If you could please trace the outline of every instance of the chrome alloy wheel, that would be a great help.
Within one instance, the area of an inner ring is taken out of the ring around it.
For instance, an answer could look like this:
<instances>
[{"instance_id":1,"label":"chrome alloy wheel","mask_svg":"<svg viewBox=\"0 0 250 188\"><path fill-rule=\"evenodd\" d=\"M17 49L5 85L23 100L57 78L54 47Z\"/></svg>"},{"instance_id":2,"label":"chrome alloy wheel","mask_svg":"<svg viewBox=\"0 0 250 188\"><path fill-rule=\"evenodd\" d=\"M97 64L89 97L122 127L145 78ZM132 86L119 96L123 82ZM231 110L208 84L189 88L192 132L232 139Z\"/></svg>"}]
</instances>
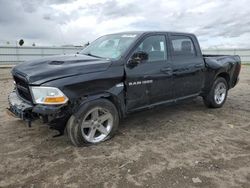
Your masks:
<instances>
[{"instance_id":1,"label":"chrome alloy wheel","mask_svg":"<svg viewBox=\"0 0 250 188\"><path fill-rule=\"evenodd\" d=\"M96 107L87 112L82 122L81 127L82 136L89 142L92 143L97 143L102 141L106 139L112 129L113 125L114 119L111 113L106 109L102 107Z\"/></svg>"},{"instance_id":2,"label":"chrome alloy wheel","mask_svg":"<svg viewBox=\"0 0 250 188\"><path fill-rule=\"evenodd\" d=\"M226 93L227 91L226 86L223 82L219 82L216 87L215 90L214 97L214 101L215 99L216 104L220 104L223 103L226 97Z\"/></svg>"}]
</instances>

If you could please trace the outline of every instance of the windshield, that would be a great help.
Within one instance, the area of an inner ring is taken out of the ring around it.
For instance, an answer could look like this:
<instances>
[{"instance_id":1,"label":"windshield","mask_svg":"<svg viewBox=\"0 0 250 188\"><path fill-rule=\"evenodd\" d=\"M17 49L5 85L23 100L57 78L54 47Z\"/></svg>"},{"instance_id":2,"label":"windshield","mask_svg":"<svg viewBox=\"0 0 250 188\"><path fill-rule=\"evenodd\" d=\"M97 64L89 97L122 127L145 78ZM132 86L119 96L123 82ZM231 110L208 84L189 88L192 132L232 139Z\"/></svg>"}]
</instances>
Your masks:
<instances>
[{"instance_id":1,"label":"windshield","mask_svg":"<svg viewBox=\"0 0 250 188\"><path fill-rule=\"evenodd\" d=\"M119 59L123 54L135 40L137 38L137 34L111 34L113 35L109 35L103 36L99 38L93 42L79 53L82 54L99 57L104 58L115 59Z\"/></svg>"}]
</instances>

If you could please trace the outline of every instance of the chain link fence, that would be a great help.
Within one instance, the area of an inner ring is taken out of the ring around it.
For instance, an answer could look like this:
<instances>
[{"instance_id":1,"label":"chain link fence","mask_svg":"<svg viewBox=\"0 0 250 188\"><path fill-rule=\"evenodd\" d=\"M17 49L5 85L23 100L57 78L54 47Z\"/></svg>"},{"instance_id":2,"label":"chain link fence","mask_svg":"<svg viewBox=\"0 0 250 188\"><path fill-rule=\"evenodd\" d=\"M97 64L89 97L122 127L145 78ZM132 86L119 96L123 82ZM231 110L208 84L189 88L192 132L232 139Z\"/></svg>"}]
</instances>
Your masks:
<instances>
[{"instance_id":1,"label":"chain link fence","mask_svg":"<svg viewBox=\"0 0 250 188\"><path fill-rule=\"evenodd\" d=\"M239 55L241 58L242 63L246 64L250 64L250 49L203 49L202 52L203 54L207 54L222 55Z\"/></svg>"},{"instance_id":2,"label":"chain link fence","mask_svg":"<svg viewBox=\"0 0 250 188\"><path fill-rule=\"evenodd\" d=\"M23 62L26 61L37 59L48 56L62 54L74 54L84 48L82 47L28 47L4 46L0 46L0 65L15 65Z\"/></svg>"},{"instance_id":3,"label":"chain link fence","mask_svg":"<svg viewBox=\"0 0 250 188\"><path fill-rule=\"evenodd\" d=\"M84 48L82 47L30 47L8 46L0 46L0 65L15 65L21 63L25 61L42 58L42 57L61 54L74 54ZM202 50L203 54L227 55L238 55L240 56L243 63L249 63L250 65L250 49L204 49Z\"/></svg>"}]
</instances>

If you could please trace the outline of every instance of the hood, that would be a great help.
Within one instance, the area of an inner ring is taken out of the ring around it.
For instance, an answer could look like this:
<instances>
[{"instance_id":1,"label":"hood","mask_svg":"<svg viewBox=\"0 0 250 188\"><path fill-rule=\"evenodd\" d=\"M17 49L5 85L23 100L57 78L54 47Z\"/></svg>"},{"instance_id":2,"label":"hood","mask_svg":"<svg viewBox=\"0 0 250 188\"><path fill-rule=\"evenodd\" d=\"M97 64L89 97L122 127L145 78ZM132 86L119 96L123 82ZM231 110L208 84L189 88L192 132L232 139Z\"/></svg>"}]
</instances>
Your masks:
<instances>
[{"instance_id":1,"label":"hood","mask_svg":"<svg viewBox=\"0 0 250 188\"><path fill-rule=\"evenodd\" d=\"M14 67L11 74L20 74L26 78L30 84L40 85L41 84L53 80L62 78L67 77L94 72L105 71L111 64L110 60L83 55L78 54L76 55L68 55L52 56L45 58L33 61L22 63Z\"/></svg>"}]
</instances>

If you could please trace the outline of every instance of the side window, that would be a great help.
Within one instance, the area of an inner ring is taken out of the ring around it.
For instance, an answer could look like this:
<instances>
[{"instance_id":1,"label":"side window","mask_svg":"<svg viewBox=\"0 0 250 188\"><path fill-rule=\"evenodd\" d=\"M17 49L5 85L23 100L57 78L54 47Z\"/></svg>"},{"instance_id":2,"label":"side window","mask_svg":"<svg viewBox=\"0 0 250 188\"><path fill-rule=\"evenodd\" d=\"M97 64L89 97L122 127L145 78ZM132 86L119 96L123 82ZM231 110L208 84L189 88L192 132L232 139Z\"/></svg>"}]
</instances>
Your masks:
<instances>
[{"instance_id":1,"label":"side window","mask_svg":"<svg viewBox=\"0 0 250 188\"><path fill-rule=\"evenodd\" d=\"M174 58L183 57L183 56L188 57L192 57L196 56L194 45L191 39L192 38L190 38L186 36L172 36L171 38L171 42L173 54L172 54Z\"/></svg>"},{"instance_id":2,"label":"side window","mask_svg":"<svg viewBox=\"0 0 250 188\"><path fill-rule=\"evenodd\" d=\"M148 62L152 62L166 60L167 58L166 42L165 37L164 35L156 35L154 36L150 36L143 40L143 42L139 45L135 51L135 52L142 51L147 53L148 55Z\"/></svg>"}]
</instances>

